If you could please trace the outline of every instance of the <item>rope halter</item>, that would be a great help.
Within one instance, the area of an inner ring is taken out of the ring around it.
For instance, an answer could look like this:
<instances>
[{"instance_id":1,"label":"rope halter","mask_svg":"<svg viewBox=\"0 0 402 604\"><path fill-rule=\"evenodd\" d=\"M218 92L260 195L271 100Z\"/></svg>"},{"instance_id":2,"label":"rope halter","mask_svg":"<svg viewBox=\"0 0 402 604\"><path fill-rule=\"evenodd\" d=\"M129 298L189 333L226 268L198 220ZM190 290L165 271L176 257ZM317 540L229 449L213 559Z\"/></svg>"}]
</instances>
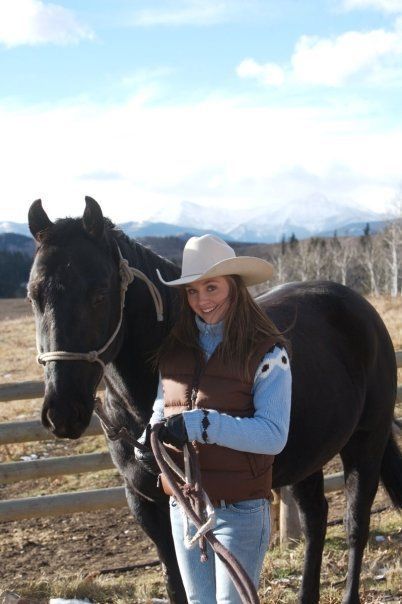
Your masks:
<instances>
[{"instance_id":1,"label":"rope halter","mask_svg":"<svg viewBox=\"0 0 402 604\"><path fill-rule=\"evenodd\" d=\"M116 243L119 256L120 294L120 317L116 328L112 335L101 349L84 353L80 352L58 351L52 351L41 354L38 350L37 363L44 365L50 361L81 361L96 362L100 364L102 368L102 374L105 370L105 364L100 357L110 346L115 339L120 329L123 319L123 313L125 302L125 297L128 287L134 279L136 277L142 280L147 285L154 303L158 322L163 321L163 304L160 292L154 283L140 270L129 266L127 259L123 258L121 251Z\"/></svg>"}]
</instances>

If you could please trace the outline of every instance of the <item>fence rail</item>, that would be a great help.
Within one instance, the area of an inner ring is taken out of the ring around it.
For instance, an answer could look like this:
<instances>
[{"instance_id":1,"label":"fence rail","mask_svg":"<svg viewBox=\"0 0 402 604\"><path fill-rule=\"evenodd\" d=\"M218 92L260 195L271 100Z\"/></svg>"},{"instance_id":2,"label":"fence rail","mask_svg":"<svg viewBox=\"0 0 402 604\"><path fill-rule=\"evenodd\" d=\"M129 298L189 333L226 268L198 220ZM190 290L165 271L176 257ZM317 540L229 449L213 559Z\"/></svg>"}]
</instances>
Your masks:
<instances>
[{"instance_id":1,"label":"fence rail","mask_svg":"<svg viewBox=\"0 0 402 604\"><path fill-rule=\"evenodd\" d=\"M0 445L21 443L28 442L34 442L48 441L55 438L48 430L43 427L40 420L23 421L15 422L6 422L0 423ZM91 436L103 434L103 432L99 421L97 417L93 416L84 436Z\"/></svg>"},{"instance_id":2,"label":"fence rail","mask_svg":"<svg viewBox=\"0 0 402 604\"><path fill-rule=\"evenodd\" d=\"M123 487L112 487L104 489L98 489L85 491L71 492L53 495L0 501L0 520L4 522L47 516L58 516L62 515L114 508L120 508L127 505L124 489Z\"/></svg>"},{"instance_id":3,"label":"fence rail","mask_svg":"<svg viewBox=\"0 0 402 604\"><path fill-rule=\"evenodd\" d=\"M17 382L0 384L0 402L6 402L39 398L43 398L45 392L44 381L25 381L23 382ZM101 382L98 389L100 391L104 389L104 383Z\"/></svg>"},{"instance_id":4,"label":"fence rail","mask_svg":"<svg viewBox=\"0 0 402 604\"><path fill-rule=\"evenodd\" d=\"M0 483L6 484L35 479L52 477L62 475L76 474L101 471L115 467L108 452L75 455L34 460L26 462L25 461L6 463L0 464Z\"/></svg>"},{"instance_id":5,"label":"fence rail","mask_svg":"<svg viewBox=\"0 0 402 604\"><path fill-rule=\"evenodd\" d=\"M126 506L126 501L123 487L112 487L112 488L73 492L44 496L0 501L0 522L11 521L44 516L53 516L122 507ZM105 452L36 460L25 462L0 463L0 483L6 484L21 481L63 475L106 470L114 467L109 454ZM53 438L51 434L43 428L39 420L0 423L0 445L49 440ZM290 539L298 538L300 530L295 504L288 488L281 489L281 506L274 506L280 519L280 542L286 542ZM0 402L4 402L40 398L44 393L44 384L40 381L24 382L0 385ZM344 485L344 477L342 472L324 477L324 489L326 493L341 490ZM84 436L103 435L99 420L94 416ZM402 368L402 350L396 352L397 366ZM402 386L398 386L397 400L402 403Z\"/></svg>"}]
</instances>

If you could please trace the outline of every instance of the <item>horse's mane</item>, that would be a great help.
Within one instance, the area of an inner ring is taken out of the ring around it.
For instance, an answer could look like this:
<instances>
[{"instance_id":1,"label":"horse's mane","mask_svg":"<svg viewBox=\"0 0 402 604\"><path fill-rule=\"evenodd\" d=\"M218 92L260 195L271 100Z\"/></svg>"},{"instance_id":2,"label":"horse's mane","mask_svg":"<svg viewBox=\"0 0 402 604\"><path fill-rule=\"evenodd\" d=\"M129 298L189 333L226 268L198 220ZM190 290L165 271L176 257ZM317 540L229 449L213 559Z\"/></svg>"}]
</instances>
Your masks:
<instances>
[{"instance_id":1,"label":"horse's mane","mask_svg":"<svg viewBox=\"0 0 402 604\"><path fill-rule=\"evenodd\" d=\"M69 244L74 238L83 237L91 238L84 228L82 218L74 218L69 217L56 220L52 225L51 228L48 228L41 232L40 237L40 245L51 245L64 246ZM104 218L105 228L105 232L115 228L114 224L109 218Z\"/></svg>"},{"instance_id":2,"label":"horse's mane","mask_svg":"<svg viewBox=\"0 0 402 604\"><path fill-rule=\"evenodd\" d=\"M123 255L129 262L130 266L136 267L142 271L155 283L158 288L162 298L165 319L164 324L165 328L169 329L175 319L175 308L177 311L177 304L174 304L177 292L168 287L161 284L157 277L156 269L160 269L164 278L168 280L172 280L178 277L180 273L179 267L169 260L160 256L144 245L128 237L124 232L114 226L110 232L111 236L119 246Z\"/></svg>"},{"instance_id":3,"label":"horse's mane","mask_svg":"<svg viewBox=\"0 0 402 604\"><path fill-rule=\"evenodd\" d=\"M160 284L156 278L156 269L161 267L164 276L172 279L177 278L180 272L179 267L169 260L159 255L149 248L141 243L129 237L122 231L113 225L110 233L120 248L126 252L124 255L131 264L132 261L134 266L147 274L152 281Z\"/></svg>"}]
</instances>

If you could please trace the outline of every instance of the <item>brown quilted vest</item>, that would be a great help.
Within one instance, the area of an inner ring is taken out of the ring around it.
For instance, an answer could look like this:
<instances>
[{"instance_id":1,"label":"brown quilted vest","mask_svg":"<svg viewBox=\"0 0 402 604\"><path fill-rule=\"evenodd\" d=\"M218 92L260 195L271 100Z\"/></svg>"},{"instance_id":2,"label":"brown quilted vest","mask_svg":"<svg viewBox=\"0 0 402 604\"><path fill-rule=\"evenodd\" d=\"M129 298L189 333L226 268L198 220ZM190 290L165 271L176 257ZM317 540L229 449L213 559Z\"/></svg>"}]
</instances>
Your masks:
<instances>
[{"instance_id":1,"label":"brown quilted vest","mask_svg":"<svg viewBox=\"0 0 402 604\"><path fill-rule=\"evenodd\" d=\"M255 373L264 354L275 344L275 340L267 338L256 350L250 361L250 381L243 381L232 368L224 364L215 350L208 362L204 363L198 381L198 390L194 405L191 401L191 394L199 368L196 363L196 355L192 351L177 347L160 363L160 368L164 392L164 413L166 417L194 408L212 409L237 417L252 417L254 413L252 390ZM199 459L202 477L202 484L210 499L215 502L224 499L227 503L256 498L270 498L271 492L272 468L274 456L244 452L213 444L194 443L199 451ZM166 445L171 456L178 465L183 469L183 453L171 446ZM162 477L162 485L166 494L172 494L166 480Z\"/></svg>"}]
</instances>

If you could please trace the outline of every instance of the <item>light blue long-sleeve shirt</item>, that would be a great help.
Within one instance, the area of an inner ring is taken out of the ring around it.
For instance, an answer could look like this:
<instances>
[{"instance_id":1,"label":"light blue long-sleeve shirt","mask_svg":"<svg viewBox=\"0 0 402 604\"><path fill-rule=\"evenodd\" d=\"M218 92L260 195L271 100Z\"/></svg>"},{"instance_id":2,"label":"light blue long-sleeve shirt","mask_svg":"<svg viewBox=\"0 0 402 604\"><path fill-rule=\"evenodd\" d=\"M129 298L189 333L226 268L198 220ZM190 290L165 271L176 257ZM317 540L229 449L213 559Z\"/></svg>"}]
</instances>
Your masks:
<instances>
[{"instance_id":1,"label":"light blue long-sleeve shirt","mask_svg":"<svg viewBox=\"0 0 402 604\"><path fill-rule=\"evenodd\" d=\"M209 410L208 418L210 423L207 429L207 443L216 444L238 450L253 453L277 455L284 447L288 436L291 401L291 372L288 356L284 348L276 346L262 358L256 372L252 392L255 411L253 416L245 418L233 417L215 410ZM223 338L223 322L212 325L203 322L197 315L196 320L199 331L199 341L207 361ZM202 421L204 414L202 408L182 412L189 440L205 443L202 434L203 430ZM163 419L164 415L163 388L160 381L150 423L154 424Z\"/></svg>"}]
</instances>

